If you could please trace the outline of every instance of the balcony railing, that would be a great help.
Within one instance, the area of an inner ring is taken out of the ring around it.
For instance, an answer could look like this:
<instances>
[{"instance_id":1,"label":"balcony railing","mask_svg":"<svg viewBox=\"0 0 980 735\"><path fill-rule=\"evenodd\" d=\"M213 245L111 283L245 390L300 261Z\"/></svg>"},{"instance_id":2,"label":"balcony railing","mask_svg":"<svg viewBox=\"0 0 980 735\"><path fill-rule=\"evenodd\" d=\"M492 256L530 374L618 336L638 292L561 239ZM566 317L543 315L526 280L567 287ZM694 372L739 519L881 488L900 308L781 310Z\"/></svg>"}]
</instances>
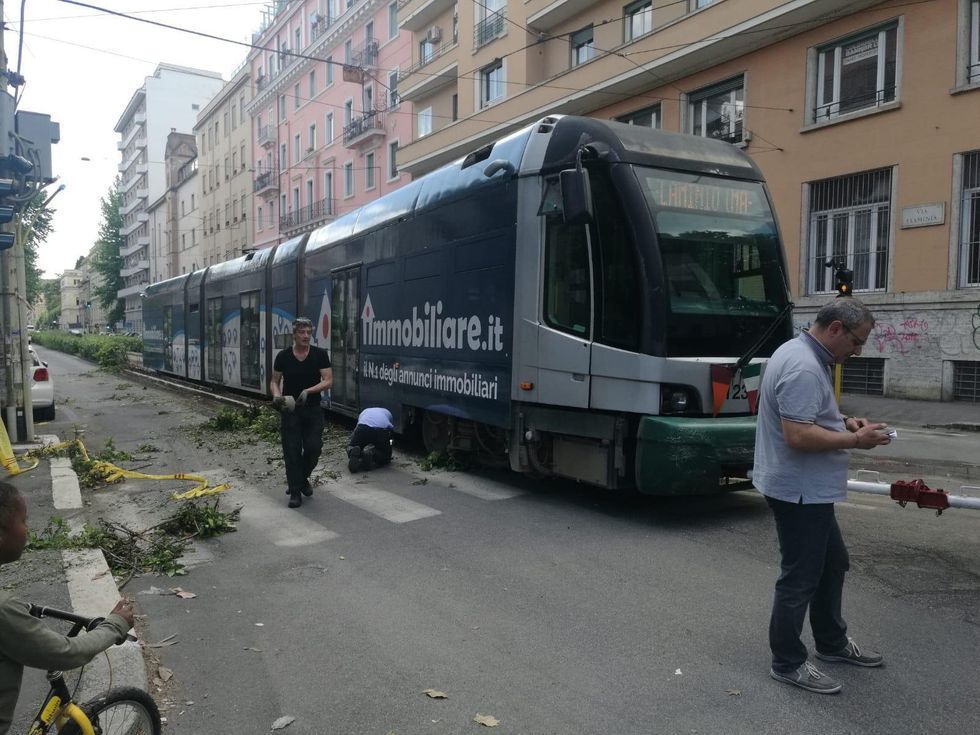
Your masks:
<instances>
[{"instance_id":1,"label":"balcony railing","mask_svg":"<svg viewBox=\"0 0 980 735\"><path fill-rule=\"evenodd\" d=\"M314 41L327 32L327 31L335 20L328 14L326 15L318 15L316 20L311 25L311 41Z\"/></svg>"},{"instance_id":2,"label":"balcony railing","mask_svg":"<svg viewBox=\"0 0 980 735\"><path fill-rule=\"evenodd\" d=\"M349 124L344 127L343 134L344 145L348 146L368 136L378 134L385 134L384 121L384 109L374 109L352 120Z\"/></svg>"},{"instance_id":3,"label":"balcony railing","mask_svg":"<svg viewBox=\"0 0 980 735\"><path fill-rule=\"evenodd\" d=\"M264 147L265 147L276 142L276 129L270 123L259 128L257 132L257 142Z\"/></svg>"},{"instance_id":4,"label":"balcony railing","mask_svg":"<svg viewBox=\"0 0 980 735\"><path fill-rule=\"evenodd\" d=\"M404 70L399 72L398 80L399 84L405 79L433 61L439 58L452 49L456 47L457 43L456 39L450 39L438 47L429 46L429 52L424 56L420 56L420 60L415 64Z\"/></svg>"},{"instance_id":5,"label":"balcony railing","mask_svg":"<svg viewBox=\"0 0 980 735\"><path fill-rule=\"evenodd\" d=\"M278 190L278 171L270 170L256 176L254 183L254 192L257 193L270 189Z\"/></svg>"},{"instance_id":6,"label":"balcony railing","mask_svg":"<svg viewBox=\"0 0 980 735\"><path fill-rule=\"evenodd\" d=\"M352 51L350 63L351 66L357 66L363 68L376 67L378 59L379 43L377 39L368 39Z\"/></svg>"},{"instance_id":7,"label":"balcony railing","mask_svg":"<svg viewBox=\"0 0 980 735\"><path fill-rule=\"evenodd\" d=\"M474 30L474 47L478 48L483 46L504 34L505 22L506 8L502 8L501 10L490 13L487 17L476 24Z\"/></svg>"},{"instance_id":8,"label":"balcony railing","mask_svg":"<svg viewBox=\"0 0 980 735\"><path fill-rule=\"evenodd\" d=\"M283 232L306 225L314 224L335 216L336 211L335 202L332 198L326 198L281 216L279 220L279 229Z\"/></svg>"}]
</instances>

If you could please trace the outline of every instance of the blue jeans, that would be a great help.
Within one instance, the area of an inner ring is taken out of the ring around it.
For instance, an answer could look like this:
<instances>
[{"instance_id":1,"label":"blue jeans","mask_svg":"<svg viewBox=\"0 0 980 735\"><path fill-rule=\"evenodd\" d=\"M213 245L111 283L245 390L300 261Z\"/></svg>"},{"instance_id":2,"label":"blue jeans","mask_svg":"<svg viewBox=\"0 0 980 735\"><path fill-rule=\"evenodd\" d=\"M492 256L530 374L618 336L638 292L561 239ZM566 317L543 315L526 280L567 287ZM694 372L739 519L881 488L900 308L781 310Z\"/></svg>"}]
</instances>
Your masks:
<instances>
[{"instance_id":1,"label":"blue jeans","mask_svg":"<svg viewBox=\"0 0 980 735\"><path fill-rule=\"evenodd\" d=\"M842 592L846 572L849 568L849 557L835 517L833 504L811 504L793 503L766 497L775 519L781 556L780 573L776 583L769 633L773 670L780 674L797 670L808 658L807 648L800 639L808 609L816 649L822 653L836 653L847 645L846 624L842 617Z\"/></svg>"},{"instance_id":2,"label":"blue jeans","mask_svg":"<svg viewBox=\"0 0 980 735\"><path fill-rule=\"evenodd\" d=\"M300 492L321 457L323 442L322 436L325 423L323 410L318 404L299 406L292 412L282 411L281 416L281 436L288 487L291 494Z\"/></svg>"}]
</instances>

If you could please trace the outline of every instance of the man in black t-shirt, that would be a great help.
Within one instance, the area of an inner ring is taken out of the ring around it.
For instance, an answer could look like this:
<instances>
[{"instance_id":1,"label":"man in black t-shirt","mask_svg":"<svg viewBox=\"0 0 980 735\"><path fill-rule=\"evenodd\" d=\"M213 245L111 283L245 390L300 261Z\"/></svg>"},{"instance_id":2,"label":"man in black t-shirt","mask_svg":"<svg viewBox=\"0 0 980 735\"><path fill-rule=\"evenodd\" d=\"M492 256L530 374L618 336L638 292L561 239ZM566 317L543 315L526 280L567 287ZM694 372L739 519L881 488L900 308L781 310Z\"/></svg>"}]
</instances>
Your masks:
<instances>
[{"instance_id":1,"label":"man in black t-shirt","mask_svg":"<svg viewBox=\"0 0 980 735\"><path fill-rule=\"evenodd\" d=\"M312 321L301 316L292 322L294 346L279 352L275 359L270 387L273 406L281 413L281 436L285 463L290 509L302 505L301 495L312 496L309 478L319 459L323 443L324 415L321 406L321 392L332 386L332 371L328 353L322 349L311 345L312 333ZM289 396L294 401L286 401Z\"/></svg>"}]
</instances>

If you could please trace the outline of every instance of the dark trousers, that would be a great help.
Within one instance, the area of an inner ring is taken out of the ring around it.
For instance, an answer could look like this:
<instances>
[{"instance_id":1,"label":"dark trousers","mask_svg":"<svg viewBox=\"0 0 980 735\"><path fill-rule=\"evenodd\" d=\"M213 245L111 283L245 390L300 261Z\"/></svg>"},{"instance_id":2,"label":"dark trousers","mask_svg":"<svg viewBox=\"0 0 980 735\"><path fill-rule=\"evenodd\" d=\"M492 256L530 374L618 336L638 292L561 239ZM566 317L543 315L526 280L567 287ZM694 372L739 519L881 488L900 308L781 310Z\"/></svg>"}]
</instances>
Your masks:
<instances>
[{"instance_id":1,"label":"dark trousers","mask_svg":"<svg viewBox=\"0 0 980 735\"><path fill-rule=\"evenodd\" d=\"M357 446L363 448L372 444L375 448L375 460L378 465L389 463L392 456L391 438L392 430L372 427L362 424L357 424L349 440L349 447Z\"/></svg>"},{"instance_id":2,"label":"dark trousers","mask_svg":"<svg viewBox=\"0 0 980 735\"><path fill-rule=\"evenodd\" d=\"M293 412L282 411L281 416L281 436L288 487L291 493L300 491L316 466L321 455L323 443L322 435L325 423L323 411L319 405L297 406Z\"/></svg>"},{"instance_id":3,"label":"dark trousers","mask_svg":"<svg viewBox=\"0 0 980 735\"><path fill-rule=\"evenodd\" d=\"M847 645L846 624L841 614L844 578L849 566L849 557L835 517L833 504L805 504L782 501L767 497L767 501L774 514L781 556L780 574L776 583L769 633L773 669L778 673L788 673L800 667L808 657L807 650L800 638L808 608L815 646L820 653L836 653Z\"/></svg>"}]
</instances>

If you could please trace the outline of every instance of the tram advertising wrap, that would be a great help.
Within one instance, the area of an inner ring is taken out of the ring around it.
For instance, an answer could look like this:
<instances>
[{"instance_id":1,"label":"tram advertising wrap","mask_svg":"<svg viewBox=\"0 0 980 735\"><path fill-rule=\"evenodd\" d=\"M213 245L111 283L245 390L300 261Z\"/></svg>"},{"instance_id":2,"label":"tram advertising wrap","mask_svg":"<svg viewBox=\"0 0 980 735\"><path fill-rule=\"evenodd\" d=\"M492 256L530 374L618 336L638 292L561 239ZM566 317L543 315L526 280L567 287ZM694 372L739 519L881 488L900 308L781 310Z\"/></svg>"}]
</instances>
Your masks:
<instances>
[{"instance_id":1,"label":"tram advertising wrap","mask_svg":"<svg viewBox=\"0 0 980 735\"><path fill-rule=\"evenodd\" d=\"M418 430L428 451L466 453L523 472L569 478L612 489L633 488L648 494L712 494L744 478L753 456L757 383L773 350L792 334L785 259L769 195L760 171L745 153L726 143L596 119L553 115L477 148L469 154L338 218L324 212L318 229L207 269L148 286L144 306L146 367L247 393L266 395L275 354L290 347L290 322L300 314L315 320L314 343L330 352L334 380L323 407L352 418L366 405L389 408L398 431Z\"/></svg>"}]
</instances>

